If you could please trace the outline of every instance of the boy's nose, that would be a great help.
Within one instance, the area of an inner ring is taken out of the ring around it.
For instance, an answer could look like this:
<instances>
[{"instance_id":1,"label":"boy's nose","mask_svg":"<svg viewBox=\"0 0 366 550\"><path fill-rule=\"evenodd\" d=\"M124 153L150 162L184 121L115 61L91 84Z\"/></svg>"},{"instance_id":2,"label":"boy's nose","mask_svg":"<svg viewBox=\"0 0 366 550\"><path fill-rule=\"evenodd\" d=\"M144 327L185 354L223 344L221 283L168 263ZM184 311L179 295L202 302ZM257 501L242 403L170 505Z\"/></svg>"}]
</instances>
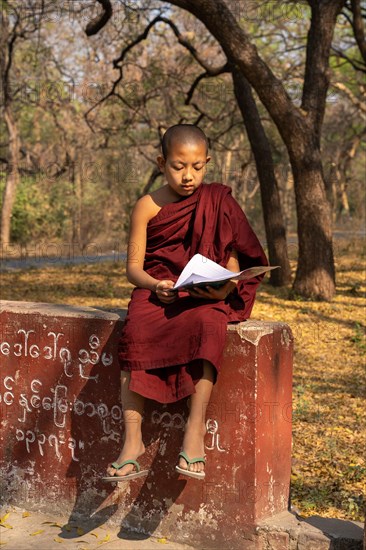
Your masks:
<instances>
[{"instance_id":1,"label":"boy's nose","mask_svg":"<svg viewBox=\"0 0 366 550\"><path fill-rule=\"evenodd\" d=\"M192 180L192 176L190 171L188 169L183 175L183 180L186 181L190 181Z\"/></svg>"}]
</instances>

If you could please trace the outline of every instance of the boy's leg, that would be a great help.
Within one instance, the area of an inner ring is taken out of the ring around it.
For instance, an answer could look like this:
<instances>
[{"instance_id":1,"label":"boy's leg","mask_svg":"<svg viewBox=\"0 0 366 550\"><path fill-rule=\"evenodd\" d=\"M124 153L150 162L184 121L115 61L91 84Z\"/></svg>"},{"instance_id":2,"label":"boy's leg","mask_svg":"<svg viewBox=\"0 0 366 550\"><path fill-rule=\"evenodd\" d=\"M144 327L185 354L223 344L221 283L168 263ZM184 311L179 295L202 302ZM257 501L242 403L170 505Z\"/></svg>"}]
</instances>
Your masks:
<instances>
[{"instance_id":1,"label":"boy's leg","mask_svg":"<svg viewBox=\"0 0 366 550\"><path fill-rule=\"evenodd\" d=\"M206 411L210 398L212 390L214 378L214 366L208 361L204 359L203 372L203 376L195 386L196 393L190 395L190 413L186 424L183 445L183 451L187 454L189 458L204 457L204 438L206 431L205 421ZM189 470L197 472L204 471L204 463L198 462L190 465ZM180 456L179 463L180 468L187 468L187 462Z\"/></svg>"},{"instance_id":2,"label":"boy's leg","mask_svg":"<svg viewBox=\"0 0 366 550\"><path fill-rule=\"evenodd\" d=\"M124 444L120 454L116 461L119 464L126 460L131 459L135 460L146 451L142 441L141 427L144 404L144 397L128 389L130 378L130 373L125 371L121 371L121 390L123 413L125 430L124 435ZM111 466L106 469L109 476L118 475L125 475L135 470L134 465L129 464L117 471L117 470Z\"/></svg>"}]
</instances>

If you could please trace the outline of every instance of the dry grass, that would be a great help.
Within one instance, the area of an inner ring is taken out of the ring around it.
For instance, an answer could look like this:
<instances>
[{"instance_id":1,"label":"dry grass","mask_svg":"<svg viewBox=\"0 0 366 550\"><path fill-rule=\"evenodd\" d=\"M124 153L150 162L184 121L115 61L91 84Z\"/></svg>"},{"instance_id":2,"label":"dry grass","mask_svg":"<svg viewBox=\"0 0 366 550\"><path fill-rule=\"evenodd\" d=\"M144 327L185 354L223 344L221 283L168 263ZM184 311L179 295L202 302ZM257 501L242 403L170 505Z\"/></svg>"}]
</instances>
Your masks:
<instances>
[{"instance_id":1,"label":"dry grass","mask_svg":"<svg viewBox=\"0 0 366 550\"><path fill-rule=\"evenodd\" d=\"M366 425L365 412L365 300L364 253L361 242L347 243L343 242L336 247L337 295L331 303L290 299L289 288L275 289L266 283L262 283L252 315L255 319L284 321L289 324L295 337L295 351L293 393L294 418L293 425L293 463L291 483L291 501L305 515L319 514L326 517L335 517L363 521L366 489L365 440ZM63 303L108 308L127 308L132 285L126 280L124 263L106 262L79 266L49 267L1 274L1 299ZM295 270L295 261L291 263Z\"/></svg>"}]
</instances>

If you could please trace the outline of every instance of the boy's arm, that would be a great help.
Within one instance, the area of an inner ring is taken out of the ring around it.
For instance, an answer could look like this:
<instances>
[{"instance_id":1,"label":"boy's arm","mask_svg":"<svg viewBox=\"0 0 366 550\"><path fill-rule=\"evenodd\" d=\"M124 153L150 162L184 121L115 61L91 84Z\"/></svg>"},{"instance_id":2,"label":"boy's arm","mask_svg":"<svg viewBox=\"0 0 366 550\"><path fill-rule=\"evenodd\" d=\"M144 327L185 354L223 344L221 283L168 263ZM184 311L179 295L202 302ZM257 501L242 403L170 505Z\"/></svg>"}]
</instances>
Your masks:
<instances>
[{"instance_id":1,"label":"boy's arm","mask_svg":"<svg viewBox=\"0 0 366 550\"><path fill-rule=\"evenodd\" d=\"M231 249L230 255L226 268L227 269L234 272L238 272L240 271L240 267L237 253L235 249ZM236 281L229 281L228 287L229 291L229 293L233 291L236 287L238 283L237 279Z\"/></svg>"},{"instance_id":2,"label":"boy's arm","mask_svg":"<svg viewBox=\"0 0 366 550\"><path fill-rule=\"evenodd\" d=\"M177 300L177 295L169 290L174 286L174 282L170 280L160 280L151 276L143 269L146 251L147 229L148 222L154 215L151 199L147 194L138 200L135 205L131 214L127 254L127 261L126 272L128 281L137 287L147 289L156 293L159 300L164 303L169 303Z\"/></svg>"},{"instance_id":3,"label":"boy's arm","mask_svg":"<svg viewBox=\"0 0 366 550\"><path fill-rule=\"evenodd\" d=\"M128 281L138 287L155 291L156 285L159 281L143 270L146 248L146 229L148 221L151 216L150 213L151 205L149 196L142 196L136 203L131 213L129 233L127 253L127 261L126 272Z\"/></svg>"}]
</instances>

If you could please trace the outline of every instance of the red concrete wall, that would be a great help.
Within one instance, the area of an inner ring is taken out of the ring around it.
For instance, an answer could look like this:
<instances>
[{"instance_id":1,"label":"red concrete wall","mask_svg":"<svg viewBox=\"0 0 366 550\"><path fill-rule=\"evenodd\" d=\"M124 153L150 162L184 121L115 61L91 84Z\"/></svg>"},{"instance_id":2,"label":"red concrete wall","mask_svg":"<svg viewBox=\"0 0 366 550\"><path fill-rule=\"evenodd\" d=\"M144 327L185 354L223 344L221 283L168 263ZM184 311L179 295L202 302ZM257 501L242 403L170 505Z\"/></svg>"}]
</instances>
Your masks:
<instances>
[{"instance_id":1,"label":"red concrete wall","mask_svg":"<svg viewBox=\"0 0 366 550\"><path fill-rule=\"evenodd\" d=\"M93 309L50 304L2 301L1 306L0 374L2 500L40 510L69 513L71 518L94 513L96 521L109 518L125 527L168 536L173 540L216 546L230 540L230 548L243 547L242 543L258 522L288 508L291 461L292 355L293 342L290 327L281 323L251 321L229 325L223 366L207 411L207 433L205 441L207 460L205 481L199 481L179 476L174 469L182 442L187 410L186 400L175 404L163 405L153 401L146 402L143 427L144 442L147 450L140 463L151 470L147 478L117 485L100 481L107 464L118 457L123 427L117 354L117 342L124 315Z\"/></svg>"}]
</instances>

